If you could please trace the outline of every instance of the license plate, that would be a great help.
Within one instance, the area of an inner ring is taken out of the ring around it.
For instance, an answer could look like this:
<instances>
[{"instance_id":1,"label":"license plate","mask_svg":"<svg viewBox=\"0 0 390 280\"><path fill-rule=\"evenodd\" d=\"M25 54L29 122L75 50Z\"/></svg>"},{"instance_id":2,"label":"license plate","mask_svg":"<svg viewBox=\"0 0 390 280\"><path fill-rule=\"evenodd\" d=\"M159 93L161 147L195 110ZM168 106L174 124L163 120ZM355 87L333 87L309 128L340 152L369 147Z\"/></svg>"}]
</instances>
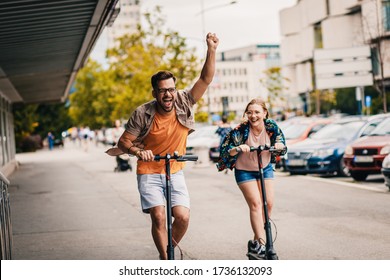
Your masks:
<instances>
[{"instance_id":1,"label":"license plate","mask_svg":"<svg viewBox=\"0 0 390 280\"><path fill-rule=\"evenodd\" d=\"M306 164L305 160L301 159L292 159L288 160L288 165L293 166L305 166Z\"/></svg>"},{"instance_id":2,"label":"license plate","mask_svg":"<svg viewBox=\"0 0 390 280\"><path fill-rule=\"evenodd\" d=\"M362 162L366 163L369 162L373 162L373 157L371 156L355 156L355 157L354 161L357 162Z\"/></svg>"}]
</instances>

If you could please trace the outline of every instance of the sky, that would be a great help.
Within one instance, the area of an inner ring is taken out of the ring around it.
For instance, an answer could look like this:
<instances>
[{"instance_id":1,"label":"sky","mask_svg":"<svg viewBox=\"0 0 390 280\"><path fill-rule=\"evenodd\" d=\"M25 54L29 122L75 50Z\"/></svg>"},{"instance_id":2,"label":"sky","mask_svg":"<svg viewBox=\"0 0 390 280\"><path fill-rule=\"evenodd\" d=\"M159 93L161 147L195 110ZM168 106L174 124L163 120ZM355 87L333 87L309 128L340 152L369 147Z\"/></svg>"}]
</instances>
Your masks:
<instances>
[{"instance_id":1,"label":"sky","mask_svg":"<svg viewBox=\"0 0 390 280\"><path fill-rule=\"evenodd\" d=\"M281 42L279 19L279 10L296 5L297 0L237 0L235 4L230 4L231 0L141 0L141 13L152 11L154 6L158 5L162 7L162 13L166 18L166 23L165 27L179 32L181 36L187 38L188 45L196 48L198 56L203 56L205 49L205 35L203 31L216 33L220 40L218 50L223 51L255 44L277 44ZM98 57L104 56L104 45L99 42L92 55L93 59L99 59ZM104 32L101 41L104 41Z\"/></svg>"}]
</instances>

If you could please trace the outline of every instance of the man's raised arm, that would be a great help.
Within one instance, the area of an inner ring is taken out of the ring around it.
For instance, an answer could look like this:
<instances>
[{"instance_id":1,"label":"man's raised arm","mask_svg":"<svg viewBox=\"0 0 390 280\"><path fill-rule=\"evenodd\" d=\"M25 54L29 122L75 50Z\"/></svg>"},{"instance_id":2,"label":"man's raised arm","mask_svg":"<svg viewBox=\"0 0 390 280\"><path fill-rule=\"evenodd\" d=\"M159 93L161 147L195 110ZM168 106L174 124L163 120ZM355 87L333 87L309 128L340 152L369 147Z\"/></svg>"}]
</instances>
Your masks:
<instances>
[{"instance_id":1,"label":"man's raised arm","mask_svg":"<svg viewBox=\"0 0 390 280\"><path fill-rule=\"evenodd\" d=\"M200 77L196 82L192 88L191 93L193 97L196 102L202 98L208 87L212 81L215 73L216 55L216 50L219 43L219 40L215 33L208 33L206 37L207 46L207 50L206 59L201 72Z\"/></svg>"}]
</instances>

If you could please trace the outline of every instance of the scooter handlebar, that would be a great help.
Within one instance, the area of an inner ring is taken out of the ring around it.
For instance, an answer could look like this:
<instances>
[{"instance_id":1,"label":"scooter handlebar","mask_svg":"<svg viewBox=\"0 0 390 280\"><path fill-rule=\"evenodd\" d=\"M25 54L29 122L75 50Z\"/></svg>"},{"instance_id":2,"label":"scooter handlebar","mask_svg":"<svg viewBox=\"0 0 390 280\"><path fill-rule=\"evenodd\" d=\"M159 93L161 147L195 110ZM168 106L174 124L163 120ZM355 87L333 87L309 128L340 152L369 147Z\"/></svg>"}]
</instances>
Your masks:
<instances>
[{"instance_id":1,"label":"scooter handlebar","mask_svg":"<svg viewBox=\"0 0 390 280\"><path fill-rule=\"evenodd\" d=\"M192 161L196 161L198 160L198 156L194 155L183 155L179 156L176 152L172 155L168 155L170 154L164 156L156 155L154 156L154 160L156 161L168 159L172 159L175 160L179 162Z\"/></svg>"},{"instance_id":2,"label":"scooter handlebar","mask_svg":"<svg viewBox=\"0 0 390 280\"><path fill-rule=\"evenodd\" d=\"M198 156L194 155L183 155L181 156L176 159L178 162L191 161L196 161L198 160Z\"/></svg>"},{"instance_id":3,"label":"scooter handlebar","mask_svg":"<svg viewBox=\"0 0 390 280\"><path fill-rule=\"evenodd\" d=\"M250 148L250 152L259 151L261 152L265 150L269 150L271 153L280 152L284 151L286 148L285 146L283 149L277 149L273 146L263 145L259 145L261 146L255 147L251 146Z\"/></svg>"},{"instance_id":4,"label":"scooter handlebar","mask_svg":"<svg viewBox=\"0 0 390 280\"><path fill-rule=\"evenodd\" d=\"M251 146L250 148L250 152L258 151L262 152L260 151L269 150L271 152L277 151L276 150L272 145L271 147L266 145L261 145L257 147Z\"/></svg>"}]
</instances>

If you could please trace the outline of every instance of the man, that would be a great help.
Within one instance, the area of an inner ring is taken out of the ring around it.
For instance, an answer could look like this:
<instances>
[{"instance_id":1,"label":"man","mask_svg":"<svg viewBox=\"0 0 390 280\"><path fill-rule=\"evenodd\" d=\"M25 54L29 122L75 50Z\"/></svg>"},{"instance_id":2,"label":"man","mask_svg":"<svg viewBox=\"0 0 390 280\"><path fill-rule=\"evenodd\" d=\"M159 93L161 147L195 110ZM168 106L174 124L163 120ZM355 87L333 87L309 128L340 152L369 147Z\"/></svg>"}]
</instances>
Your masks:
<instances>
[{"instance_id":1,"label":"man","mask_svg":"<svg viewBox=\"0 0 390 280\"><path fill-rule=\"evenodd\" d=\"M125 131L119 139L118 147L122 152L134 155L138 158L137 167L137 179L142 208L145 213L150 213L152 224L152 236L160 255L160 259L167 259L167 248L168 240L167 236L164 193L165 181L165 168L164 161L154 162L154 155L161 155L172 154L177 150L180 155L185 154L188 133L193 130L194 122L194 113L192 108L198 100L202 98L213 78L215 71L216 50L219 43L218 37L212 33L208 33L206 38L207 44L207 56L200 77L189 91L177 91L175 86L176 78L168 71L161 71L152 76L151 83L153 88L152 94L155 99L138 107L127 122ZM183 172L184 163L173 161L171 165L172 209L174 220L172 227L172 233L174 244L178 244L185 234L189 224L190 208L189 196L185 182Z\"/></svg>"}]
</instances>

